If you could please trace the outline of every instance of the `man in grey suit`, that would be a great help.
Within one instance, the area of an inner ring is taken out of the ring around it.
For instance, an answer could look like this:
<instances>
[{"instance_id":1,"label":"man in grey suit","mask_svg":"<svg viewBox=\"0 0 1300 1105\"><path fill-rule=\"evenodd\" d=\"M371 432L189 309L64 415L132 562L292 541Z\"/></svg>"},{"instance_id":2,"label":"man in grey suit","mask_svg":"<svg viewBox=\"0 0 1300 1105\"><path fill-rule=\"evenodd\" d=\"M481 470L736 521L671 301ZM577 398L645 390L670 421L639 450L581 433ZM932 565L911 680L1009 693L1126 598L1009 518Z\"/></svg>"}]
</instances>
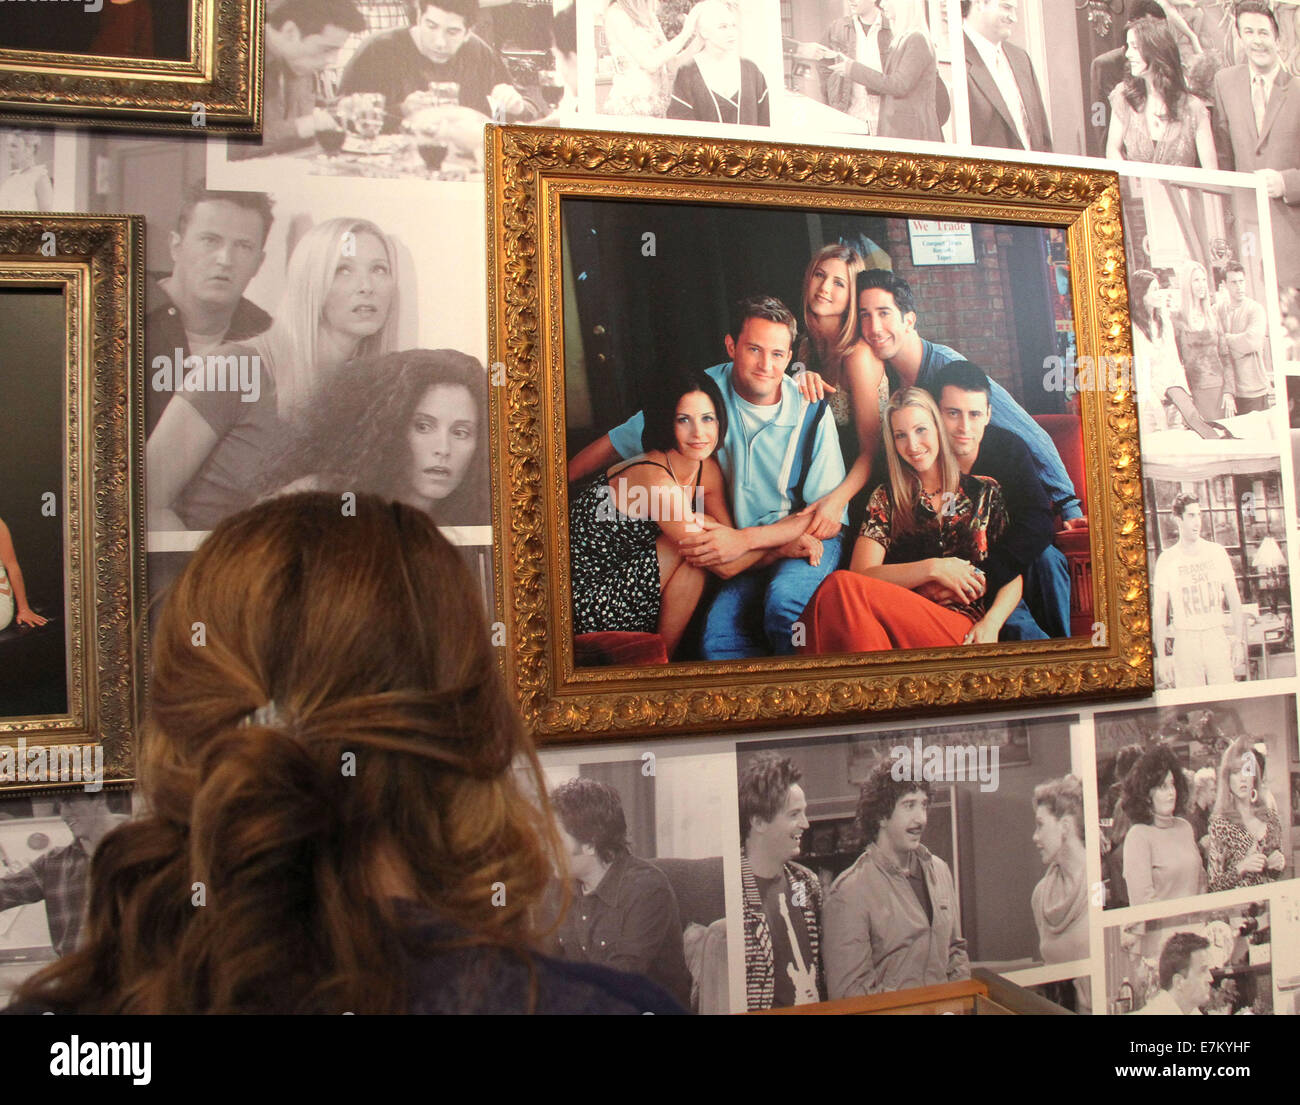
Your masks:
<instances>
[{"instance_id":1,"label":"man in grey suit","mask_svg":"<svg viewBox=\"0 0 1300 1105\"><path fill-rule=\"evenodd\" d=\"M1221 131L1217 143L1222 169L1260 173L1270 199L1277 275L1280 288L1300 287L1300 81L1281 66L1278 25L1272 10L1261 0L1241 0L1236 9L1236 21L1247 63L1218 71L1214 81L1216 123Z\"/></svg>"},{"instance_id":2,"label":"man in grey suit","mask_svg":"<svg viewBox=\"0 0 1300 1105\"><path fill-rule=\"evenodd\" d=\"M1018 0L962 0L961 8L965 30L965 50L970 108L971 140L973 144L1008 149L1052 151L1052 143L1047 115L1038 81L1027 53L1008 41L1018 17Z\"/></svg>"}]
</instances>

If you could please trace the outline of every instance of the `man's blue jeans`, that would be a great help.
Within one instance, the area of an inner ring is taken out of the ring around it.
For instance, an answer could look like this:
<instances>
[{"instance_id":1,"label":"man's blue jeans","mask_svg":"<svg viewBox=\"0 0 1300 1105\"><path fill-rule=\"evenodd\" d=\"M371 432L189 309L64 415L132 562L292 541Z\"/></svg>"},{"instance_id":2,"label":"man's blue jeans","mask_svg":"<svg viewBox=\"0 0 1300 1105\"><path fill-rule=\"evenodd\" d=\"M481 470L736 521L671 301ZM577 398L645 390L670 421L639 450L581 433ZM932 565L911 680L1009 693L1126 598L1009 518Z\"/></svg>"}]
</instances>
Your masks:
<instances>
[{"instance_id":1,"label":"man's blue jeans","mask_svg":"<svg viewBox=\"0 0 1300 1105\"><path fill-rule=\"evenodd\" d=\"M701 643L703 658L711 660L787 655L794 651L794 627L820 583L838 567L843 537L839 536L824 541L821 563L814 568L806 559L783 559L764 568L746 571L722 584L709 609Z\"/></svg>"},{"instance_id":2,"label":"man's blue jeans","mask_svg":"<svg viewBox=\"0 0 1300 1105\"><path fill-rule=\"evenodd\" d=\"M1051 637L1068 637L1070 633L1070 578L1067 558L1055 546L1049 545L1028 569L1024 577L1024 596L1004 625L1000 635L1001 640L1042 640Z\"/></svg>"}]
</instances>

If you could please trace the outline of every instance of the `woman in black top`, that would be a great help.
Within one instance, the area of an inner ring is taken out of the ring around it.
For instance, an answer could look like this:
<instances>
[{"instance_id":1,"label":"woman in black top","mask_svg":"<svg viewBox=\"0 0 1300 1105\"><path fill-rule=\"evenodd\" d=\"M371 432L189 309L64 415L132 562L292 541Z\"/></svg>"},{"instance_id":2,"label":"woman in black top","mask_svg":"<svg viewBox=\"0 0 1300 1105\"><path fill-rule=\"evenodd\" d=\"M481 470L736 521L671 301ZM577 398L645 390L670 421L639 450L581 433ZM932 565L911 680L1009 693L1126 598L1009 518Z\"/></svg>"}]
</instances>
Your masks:
<instances>
[{"instance_id":1,"label":"woman in black top","mask_svg":"<svg viewBox=\"0 0 1300 1105\"><path fill-rule=\"evenodd\" d=\"M702 594L707 572L686 562L679 547L683 536L701 529L701 514L729 527L732 523L722 471L714 457L726 434L727 414L718 385L704 372L675 376L646 407L642 455L609 468L577 494L570 507L570 560L575 634L617 631L661 634L671 659Z\"/></svg>"}]
</instances>

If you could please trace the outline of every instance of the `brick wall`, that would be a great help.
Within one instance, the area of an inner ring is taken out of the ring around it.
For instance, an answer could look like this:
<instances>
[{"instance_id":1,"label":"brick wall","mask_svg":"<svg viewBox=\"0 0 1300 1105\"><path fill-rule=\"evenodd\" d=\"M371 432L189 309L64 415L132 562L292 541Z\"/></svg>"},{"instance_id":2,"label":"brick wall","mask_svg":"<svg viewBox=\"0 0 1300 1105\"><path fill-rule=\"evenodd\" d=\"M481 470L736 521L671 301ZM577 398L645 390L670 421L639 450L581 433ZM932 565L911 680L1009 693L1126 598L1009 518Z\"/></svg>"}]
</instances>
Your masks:
<instances>
[{"instance_id":1,"label":"brick wall","mask_svg":"<svg viewBox=\"0 0 1300 1105\"><path fill-rule=\"evenodd\" d=\"M950 346L981 367L1014 396L1020 396L1023 386L1018 369L1020 363L1018 343L1008 308L1011 297L1010 276L1003 265L1011 235L1006 229L978 224L972 225L976 260L974 265L913 265L906 221L899 218L886 223L893 268L911 284L917 305L917 328L922 337Z\"/></svg>"}]
</instances>

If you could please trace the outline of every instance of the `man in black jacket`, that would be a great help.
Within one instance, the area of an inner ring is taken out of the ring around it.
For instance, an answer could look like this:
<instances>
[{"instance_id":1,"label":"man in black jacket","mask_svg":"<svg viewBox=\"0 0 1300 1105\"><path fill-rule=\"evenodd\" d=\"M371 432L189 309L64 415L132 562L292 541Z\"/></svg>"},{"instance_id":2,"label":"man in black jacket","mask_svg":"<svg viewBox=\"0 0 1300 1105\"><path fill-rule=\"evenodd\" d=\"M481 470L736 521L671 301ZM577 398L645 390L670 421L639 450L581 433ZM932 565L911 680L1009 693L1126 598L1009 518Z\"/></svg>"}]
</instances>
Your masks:
<instances>
[{"instance_id":1,"label":"man in black jacket","mask_svg":"<svg viewBox=\"0 0 1300 1105\"><path fill-rule=\"evenodd\" d=\"M994 593L1017 575L1024 576L1024 597L1004 626L1001 639L1026 640L1070 636L1070 579L1066 558L1054 545L1055 520L1050 499L1035 473L1032 456L1026 444L1014 433L990 424L990 383L984 371L967 361L953 361L944 366L929 389L935 398L962 473L992 477L1000 484L1010 523L1003 537L991 550L985 568L988 593Z\"/></svg>"}]
</instances>

